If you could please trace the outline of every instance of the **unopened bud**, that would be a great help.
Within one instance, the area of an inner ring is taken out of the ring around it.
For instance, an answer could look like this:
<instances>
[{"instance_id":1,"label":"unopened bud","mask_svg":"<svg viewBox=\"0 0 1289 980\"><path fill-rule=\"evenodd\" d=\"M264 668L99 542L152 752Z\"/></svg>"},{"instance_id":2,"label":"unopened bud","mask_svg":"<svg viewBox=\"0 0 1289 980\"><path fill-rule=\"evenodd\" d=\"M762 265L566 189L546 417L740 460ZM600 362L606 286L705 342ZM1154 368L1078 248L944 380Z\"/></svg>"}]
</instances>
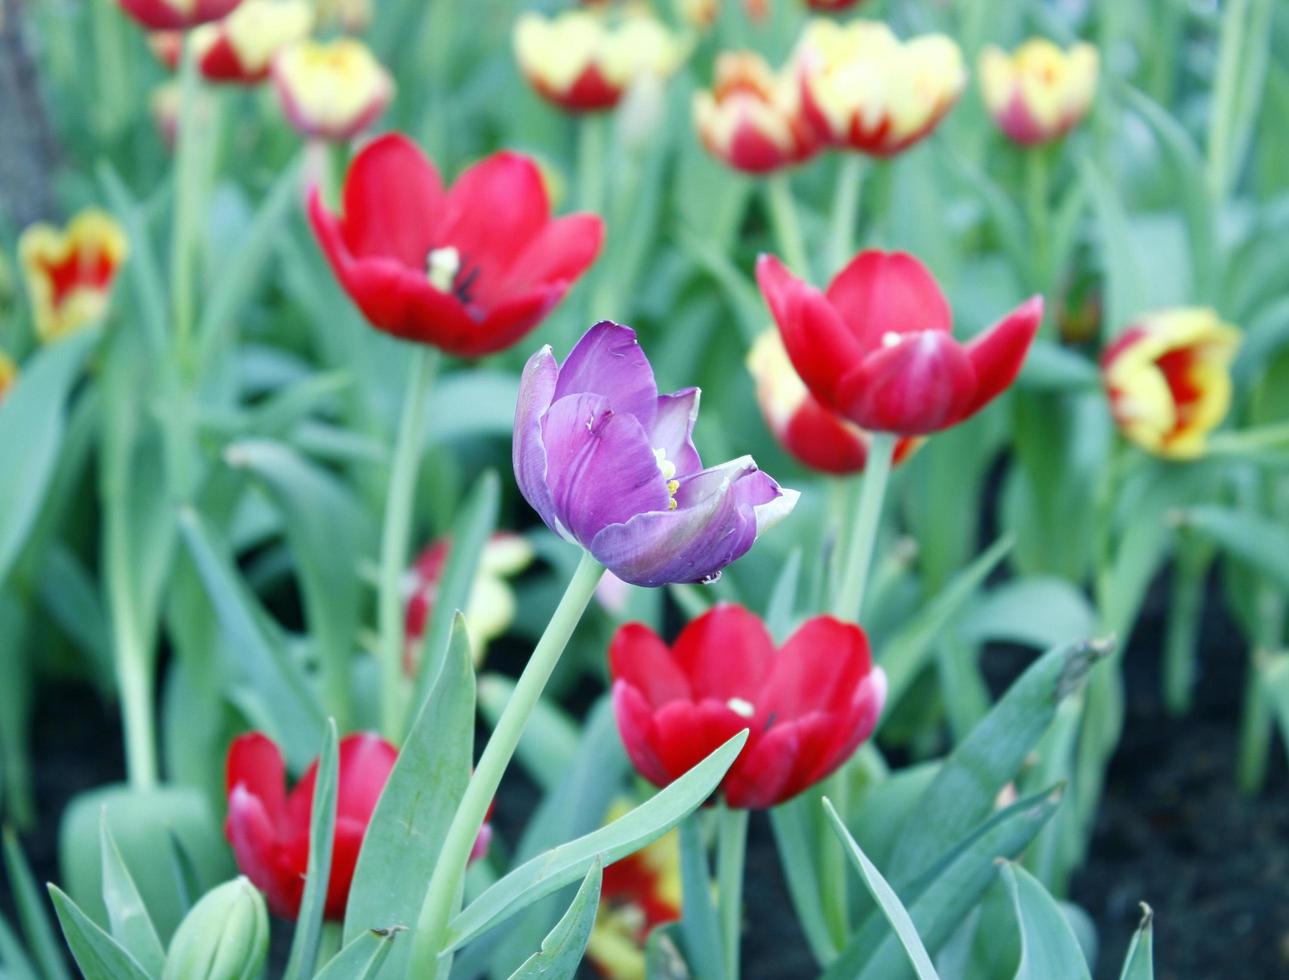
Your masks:
<instances>
[{"instance_id":1,"label":"unopened bud","mask_svg":"<svg viewBox=\"0 0 1289 980\"><path fill-rule=\"evenodd\" d=\"M181 922L171 943L161 980L256 980L262 973L268 950L269 926L264 899L246 877L240 876L215 888L202 897Z\"/></svg>"}]
</instances>

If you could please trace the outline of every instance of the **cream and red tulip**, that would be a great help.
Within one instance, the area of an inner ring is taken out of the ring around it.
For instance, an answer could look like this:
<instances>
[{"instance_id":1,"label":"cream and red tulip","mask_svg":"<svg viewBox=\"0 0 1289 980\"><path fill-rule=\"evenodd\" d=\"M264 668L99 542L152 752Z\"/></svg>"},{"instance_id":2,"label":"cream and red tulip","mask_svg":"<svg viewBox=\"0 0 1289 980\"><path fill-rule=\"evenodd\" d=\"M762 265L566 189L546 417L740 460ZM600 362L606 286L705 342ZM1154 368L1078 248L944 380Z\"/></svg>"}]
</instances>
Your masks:
<instances>
[{"instance_id":1,"label":"cream and red tulip","mask_svg":"<svg viewBox=\"0 0 1289 980\"><path fill-rule=\"evenodd\" d=\"M1230 407L1232 395L1230 368L1242 336L1238 328L1222 321L1214 310L1206 308L1179 308L1145 314L1127 329L1106 349L1101 360L1102 375L1114 419L1127 439L1151 453L1171 459L1192 459L1203 455L1210 432L1222 422Z\"/></svg>"},{"instance_id":2,"label":"cream and red tulip","mask_svg":"<svg viewBox=\"0 0 1289 980\"><path fill-rule=\"evenodd\" d=\"M873 665L866 635L859 626L822 615L805 623L778 649L758 616L736 605L720 604L687 625L670 647L645 625L631 623L620 628L612 641L609 658L614 708L622 740L637 771L660 788L680 777L740 730L748 729L748 740L717 790L729 807L763 809L782 803L827 777L844 763L874 730L885 700L886 680L882 669Z\"/></svg>"},{"instance_id":3,"label":"cream and red tulip","mask_svg":"<svg viewBox=\"0 0 1289 980\"><path fill-rule=\"evenodd\" d=\"M789 514L799 494L781 488L747 456L705 469L691 438L698 412L699 390L693 387L660 397L650 364L630 328L606 321L591 327L560 365L548 345L529 358L521 379L513 439L513 466L520 492L552 531L589 552L598 562L626 582L647 587L712 580L727 566L749 550L759 534Z\"/></svg>"},{"instance_id":4,"label":"cream and red tulip","mask_svg":"<svg viewBox=\"0 0 1289 980\"><path fill-rule=\"evenodd\" d=\"M255 732L240 736L230 745L226 765L228 812L225 829L239 869L265 894L270 910L280 918L295 919L298 915L307 873L312 804L318 764L316 759L293 789L287 793L285 763L279 747L265 735ZM395 747L373 733L354 733L339 742L335 825L324 915L331 921L342 920L363 837L398 754ZM471 860L485 854L492 829L485 823L476 841Z\"/></svg>"},{"instance_id":5,"label":"cream and red tulip","mask_svg":"<svg viewBox=\"0 0 1289 980\"><path fill-rule=\"evenodd\" d=\"M694 122L703 145L713 156L735 169L753 174L770 172L808 159L818 147L813 133L803 116L799 89L791 73L775 73L760 55L752 52L725 52L718 57L713 89L695 93L693 108Z\"/></svg>"},{"instance_id":6,"label":"cream and red tulip","mask_svg":"<svg viewBox=\"0 0 1289 980\"><path fill-rule=\"evenodd\" d=\"M382 113L393 96L395 87L392 78L362 42L348 37L325 42L307 40L286 48L274 58L271 69L273 81L284 115L293 128L311 138L340 142L353 139L370 127Z\"/></svg>"},{"instance_id":7,"label":"cream and red tulip","mask_svg":"<svg viewBox=\"0 0 1289 980\"><path fill-rule=\"evenodd\" d=\"M36 333L43 343L56 340L102 318L109 308L113 282L129 250L125 232L112 216L96 208L80 211L63 230L44 223L29 226L19 238L18 251L32 305Z\"/></svg>"},{"instance_id":8,"label":"cream and red tulip","mask_svg":"<svg viewBox=\"0 0 1289 980\"><path fill-rule=\"evenodd\" d=\"M397 133L370 142L352 161L342 191L343 214L328 212L317 187L310 194L308 210L313 229L340 283L374 327L404 339L432 345L456 356L476 357L506 349L538 325L596 258L603 238L603 223L597 215L579 214L553 219L539 166L527 156L505 150L467 168L450 189L444 187L436 169L415 144Z\"/></svg>"},{"instance_id":9,"label":"cream and red tulip","mask_svg":"<svg viewBox=\"0 0 1289 980\"><path fill-rule=\"evenodd\" d=\"M848 148L877 157L888 157L903 151L932 132L959 97L966 83L966 73L959 47L944 34L928 34L901 42L883 22L856 20L843 24L822 17L809 22L792 58L800 81L805 114L821 141L833 146Z\"/></svg>"},{"instance_id":10,"label":"cream and red tulip","mask_svg":"<svg viewBox=\"0 0 1289 980\"><path fill-rule=\"evenodd\" d=\"M491 536L480 552L476 574L467 597L464 615L476 665L481 661L488 643L505 632L513 621L516 610L516 596L507 580L523 571L535 558L535 550L525 537L514 533L498 532ZM438 589L452 548L451 538L442 537L429 544L415 560L412 570L412 593L406 604L405 623L406 645L404 663L409 673L414 671L421 643L436 601Z\"/></svg>"},{"instance_id":11,"label":"cream and red tulip","mask_svg":"<svg viewBox=\"0 0 1289 980\"><path fill-rule=\"evenodd\" d=\"M682 914L682 888L678 831L672 830L643 848L604 868L599 906L586 951L587 959L598 974L609 980L642 980L645 976L645 945L652 929L680 919ZM605 824L626 815L632 807L624 800L617 800L610 809Z\"/></svg>"},{"instance_id":12,"label":"cream and red tulip","mask_svg":"<svg viewBox=\"0 0 1289 980\"><path fill-rule=\"evenodd\" d=\"M632 12L619 16L588 10L573 10L547 17L535 12L523 13L515 24L514 49L521 71L538 94L551 103L569 112L603 111L616 106L632 83L643 76L668 77L680 67L690 51L687 43L672 33L660 20L646 13Z\"/></svg>"},{"instance_id":13,"label":"cream and red tulip","mask_svg":"<svg viewBox=\"0 0 1289 980\"><path fill-rule=\"evenodd\" d=\"M274 58L281 51L305 38L312 28L314 16L311 5L303 0L244 0L233 12L218 22L199 26L192 31L189 38L198 69L203 76L211 81L244 84L255 84L267 78Z\"/></svg>"},{"instance_id":14,"label":"cream and red tulip","mask_svg":"<svg viewBox=\"0 0 1289 980\"><path fill-rule=\"evenodd\" d=\"M185 30L200 24L221 19L237 7L241 0L118 0L120 7L135 20L150 30Z\"/></svg>"},{"instance_id":15,"label":"cream and red tulip","mask_svg":"<svg viewBox=\"0 0 1289 980\"><path fill-rule=\"evenodd\" d=\"M757 276L761 291L778 326L791 361L810 392L826 407L868 431L912 436L933 433L967 420L1010 386L1018 374L1042 319L1042 297L1033 297L965 344L953 338L950 306L929 271L910 254L872 250L859 253L822 292L794 276L777 258L763 254L757 262Z\"/></svg>"},{"instance_id":16,"label":"cream and red tulip","mask_svg":"<svg viewBox=\"0 0 1289 980\"><path fill-rule=\"evenodd\" d=\"M18 381L19 370L17 364L7 353L0 351L0 404L8 393Z\"/></svg>"},{"instance_id":17,"label":"cream and red tulip","mask_svg":"<svg viewBox=\"0 0 1289 980\"><path fill-rule=\"evenodd\" d=\"M808 390L793 366L777 330L771 327L760 335L749 352L746 363L755 383L758 403L767 425L778 441L793 457L810 468L830 474L841 475L861 472L865 467L871 435L848 420L824 407ZM902 437L895 447L894 462L901 462L916 449L919 439Z\"/></svg>"},{"instance_id":18,"label":"cream and red tulip","mask_svg":"<svg viewBox=\"0 0 1289 980\"><path fill-rule=\"evenodd\" d=\"M1088 43L1078 42L1065 51L1049 40L1037 38L1026 42L1010 54L994 46L987 47L981 54L979 65L981 90L988 110L1003 133L1021 145L1035 145L1050 141L1066 134L1087 114L1095 97L1099 61L1097 49Z\"/></svg>"}]
</instances>

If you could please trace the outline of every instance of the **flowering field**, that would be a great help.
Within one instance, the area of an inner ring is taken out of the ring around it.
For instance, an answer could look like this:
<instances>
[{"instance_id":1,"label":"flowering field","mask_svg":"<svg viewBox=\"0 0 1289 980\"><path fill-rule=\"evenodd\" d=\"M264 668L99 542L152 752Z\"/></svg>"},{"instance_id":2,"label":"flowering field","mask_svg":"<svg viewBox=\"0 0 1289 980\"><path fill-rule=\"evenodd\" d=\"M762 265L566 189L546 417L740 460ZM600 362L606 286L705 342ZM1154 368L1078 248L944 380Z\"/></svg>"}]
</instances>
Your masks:
<instances>
[{"instance_id":1,"label":"flowering field","mask_svg":"<svg viewBox=\"0 0 1289 980\"><path fill-rule=\"evenodd\" d=\"M458 978L1066 980L1286 976L1289 964L1289 217L1289 7L1269 0L542 0L0 0L0 816L4 817L0 975L5 980L328 980Z\"/></svg>"}]
</instances>

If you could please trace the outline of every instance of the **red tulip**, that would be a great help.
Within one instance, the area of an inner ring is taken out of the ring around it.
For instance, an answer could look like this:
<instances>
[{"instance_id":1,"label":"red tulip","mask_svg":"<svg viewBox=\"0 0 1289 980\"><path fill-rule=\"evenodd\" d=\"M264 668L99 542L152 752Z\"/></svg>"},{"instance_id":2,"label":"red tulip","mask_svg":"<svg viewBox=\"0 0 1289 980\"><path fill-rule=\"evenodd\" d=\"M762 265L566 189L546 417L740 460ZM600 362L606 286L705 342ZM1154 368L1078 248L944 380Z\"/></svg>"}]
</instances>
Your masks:
<instances>
[{"instance_id":1,"label":"red tulip","mask_svg":"<svg viewBox=\"0 0 1289 980\"><path fill-rule=\"evenodd\" d=\"M791 798L838 769L873 731L885 698L886 674L872 664L867 638L861 628L825 615L806 622L778 651L760 619L740 606L721 604L687 625L671 648L642 624L627 624L617 631L610 648L614 708L621 736L636 770L659 787L681 776L740 730L749 729L749 739L719 788L729 807L768 808Z\"/></svg>"},{"instance_id":2,"label":"red tulip","mask_svg":"<svg viewBox=\"0 0 1289 980\"><path fill-rule=\"evenodd\" d=\"M950 307L929 271L910 254L872 250L860 253L834 278L825 293L794 277L775 256L761 255L757 267L758 283L781 332L792 363L813 395L825 405L869 431L916 435L942 430L968 419L1013 384L1042 318L1043 299L1035 295L989 329L963 345L953 337Z\"/></svg>"},{"instance_id":3,"label":"red tulip","mask_svg":"<svg viewBox=\"0 0 1289 980\"><path fill-rule=\"evenodd\" d=\"M603 240L603 223L597 215L578 214L552 220L546 191L536 162L514 152L499 152L467 169L450 190L443 187L436 168L408 138L392 133L369 143L352 161L343 188L343 217L327 211L316 186L310 194L308 216L338 279L374 327L403 338L433 345L457 356L477 357L509 347L541 322L595 258Z\"/></svg>"},{"instance_id":4,"label":"red tulip","mask_svg":"<svg viewBox=\"0 0 1289 980\"><path fill-rule=\"evenodd\" d=\"M230 747L226 765L228 815L225 830L240 870L265 894L272 913L292 920L298 916L307 869L312 802L317 772L316 760L290 793L286 793L284 759L276 744L262 733L249 733L236 738ZM339 742L337 808L331 867L324 914L328 920L342 920L359 851L374 808L397 758L397 749L373 733L356 733ZM492 832L486 823L476 841L472 859L485 851Z\"/></svg>"},{"instance_id":5,"label":"red tulip","mask_svg":"<svg viewBox=\"0 0 1289 980\"><path fill-rule=\"evenodd\" d=\"M145 27L152 30L182 30L227 16L242 0L119 0L119 4L126 13Z\"/></svg>"}]
</instances>

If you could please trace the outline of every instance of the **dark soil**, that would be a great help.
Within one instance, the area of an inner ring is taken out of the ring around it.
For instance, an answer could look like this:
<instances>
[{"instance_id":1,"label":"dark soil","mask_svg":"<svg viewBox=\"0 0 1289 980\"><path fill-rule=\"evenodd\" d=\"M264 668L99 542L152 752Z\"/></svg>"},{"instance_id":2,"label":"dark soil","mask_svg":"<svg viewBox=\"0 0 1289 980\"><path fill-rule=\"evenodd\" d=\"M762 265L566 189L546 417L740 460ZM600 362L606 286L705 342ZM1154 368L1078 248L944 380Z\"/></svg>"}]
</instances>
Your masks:
<instances>
[{"instance_id":1,"label":"dark soil","mask_svg":"<svg viewBox=\"0 0 1289 980\"><path fill-rule=\"evenodd\" d=\"M1282 745L1273 746L1268 787L1258 799L1243 799L1234 790L1236 743L1246 658L1234 626L1215 611L1205 623L1199 683L1194 712L1182 721L1168 717L1159 703L1159 649L1162 619L1152 607L1135 635L1126 659L1128 710L1124 740L1112 763L1088 864L1074 879L1072 898L1096 920L1102 951L1095 978L1115 978L1139 915L1137 902L1146 900L1155 911L1156 976L1162 980L1217 980L1237 976L1251 980L1289 977L1289 787ZM122 777L119 730L113 711L89 687L62 683L44 690L35 719L36 792L43 823L22 840L39 880L57 876L57 818L74 794ZM744 959L746 980L805 978L816 973L790 906L767 819L758 813L751 824ZM495 823L502 838L515 840L516 817L531 811L535 792L521 781L507 780L515 789L500 800ZM13 907L7 889L0 889L0 912L13 923Z\"/></svg>"}]
</instances>

